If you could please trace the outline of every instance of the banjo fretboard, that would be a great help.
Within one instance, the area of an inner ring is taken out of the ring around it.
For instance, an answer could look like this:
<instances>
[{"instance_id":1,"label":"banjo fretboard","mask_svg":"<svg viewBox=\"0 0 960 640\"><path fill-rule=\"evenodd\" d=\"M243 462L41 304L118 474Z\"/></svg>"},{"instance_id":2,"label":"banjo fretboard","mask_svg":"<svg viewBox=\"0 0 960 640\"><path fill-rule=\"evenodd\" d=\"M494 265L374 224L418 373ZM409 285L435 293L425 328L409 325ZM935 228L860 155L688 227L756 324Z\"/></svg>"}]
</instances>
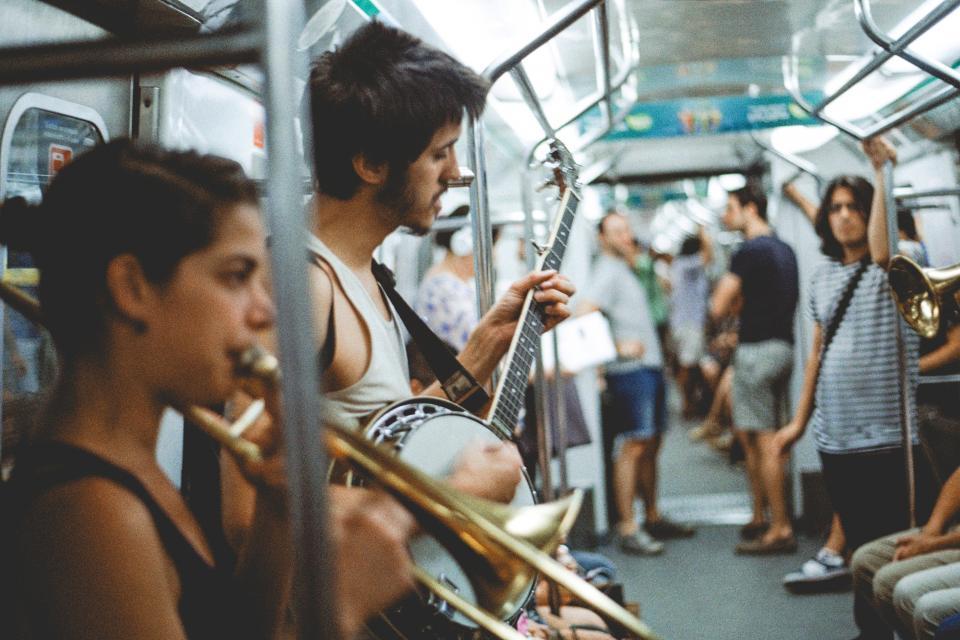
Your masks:
<instances>
[{"instance_id":1,"label":"banjo fretboard","mask_svg":"<svg viewBox=\"0 0 960 640\"><path fill-rule=\"evenodd\" d=\"M507 365L496 391L490 413L490 423L505 436L511 437L523 406L528 377L540 346L540 338L544 325L542 305L533 300L533 291L527 295L522 311L518 327L508 352ZM572 188L566 188L561 200L560 213L555 223L547 248L541 255L537 265L538 270L559 270L571 231L579 199Z\"/></svg>"}]
</instances>

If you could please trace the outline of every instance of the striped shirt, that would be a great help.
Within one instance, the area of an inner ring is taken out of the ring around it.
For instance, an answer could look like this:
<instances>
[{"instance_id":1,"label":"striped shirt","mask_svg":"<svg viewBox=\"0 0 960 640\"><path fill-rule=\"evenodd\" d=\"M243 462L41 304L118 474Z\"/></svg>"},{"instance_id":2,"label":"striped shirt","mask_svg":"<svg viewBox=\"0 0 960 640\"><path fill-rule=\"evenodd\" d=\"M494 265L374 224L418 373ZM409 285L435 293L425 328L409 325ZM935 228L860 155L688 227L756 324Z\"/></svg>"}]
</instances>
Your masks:
<instances>
[{"instance_id":1,"label":"striped shirt","mask_svg":"<svg viewBox=\"0 0 960 640\"><path fill-rule=\"evenodd\" d=\"M900 322L906 345L910 412L916 416L915 396L918 372L918 336L901 321L892 301L886 272L874 263L867 268L856 288L848 308L821 365L816 392L816 406L812 420L818 449L824 453L839 454L895 448L901 446L897 346L895 322ZM824 331L847 283L857 269L859 262L844 265L831 259L819 267L812 276L809 312Z\"/></svg>"}]
</instances>

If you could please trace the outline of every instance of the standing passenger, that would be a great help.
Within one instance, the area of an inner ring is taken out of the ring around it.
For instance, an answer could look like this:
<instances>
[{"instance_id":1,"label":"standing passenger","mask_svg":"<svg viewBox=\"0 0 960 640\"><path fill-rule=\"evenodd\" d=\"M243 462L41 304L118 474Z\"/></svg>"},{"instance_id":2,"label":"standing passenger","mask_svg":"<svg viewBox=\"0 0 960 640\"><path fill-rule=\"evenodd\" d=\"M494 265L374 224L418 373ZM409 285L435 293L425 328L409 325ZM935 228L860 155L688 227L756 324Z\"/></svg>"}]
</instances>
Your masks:
<instances>
[{"instance_id":1,"label":"standing passenger","mask_svg":"<svg viewBox=\"0 0 960 640\"><path fill-rule=\"evenodd\" d=\"M889 256L884 215L872 211L872 206L882 212L884 193L859 176L841 176L829 182L816 219L815 228L822 241L822 250L830 259L814 273L811 284L810 310L815 320L813 342L801 394L793 420L777 434L777 448L786 452L803 434L808 423L812 421L827 490L852 551L871 540L906 528L909 524L907 491L904 477L896 325L900 321L907 354L907 411L915 414L919 338L900 319L892 300L885 267ZM890 638L890 633L858 589L855 593L854 616L863 638ZM917 480L917 518L921 523L929 514L934 494L932 476L914 439ZM881 181L883 161L893 152L885 143L877 147L866 147Z\"/></svg>"},{"instance_id":2,"label":"standing passenger","mask_svg":"<svg viewBox=\"0 0 960 640\"><path fill-rule=\"evenodd\" d=\"M665 519L657 509L657 464L662 435L666 427L666 405L662 353L647 301L646 291L631 269L634 241L628 219L620 213L608 213L597 226L601 253L595 265L583 305L584 309L600 309L610 321L618 353L618 359L606 367L607 387L613 398L616 418L624 422L617 425L618 434L614 447L613 475L614 495L619 518L617 531L620 548L627 553L651 555L662 552L663 545L652 538L690 537L694 529ZM639 528L634 511L634 501L638 496L644 500L645 518L643 530Z\"/></svg>"},{"instance_id":3,"label":"standing passenger","mask_svg":"<svg viewBox=\"0 0 960 640\"><path fill-rule=\"evenodd\" d=\"M684 418L693 418L698 411L698 387L702 395L705 380L700 370L700 362L704 354L704 348L709 288L706 269L712 260L712 248L708 237L702 227L698 236L690 236L683 241L679 254L672 262L670 268L671 296L670 325L676 356L676 376L682 399L682 414Z\"/></svg>"},{"instance_id":4,"label":"standing passenger","mask_svg":"<svg viewBox=\"0 0 960 640\"><path fill-rule=\"evenodd\" d=\"M750 184L729 194L723 222L729 229L743 232L747 239L731 259L730 270L718 283L711 301L711 315L715 320L730 314L741 298L739 341L733 362L732 403L734 430L744 450L748 477L753 500L753 517L747 528L761 529L766 521L765 504L769 506L771 518L769 528L755 539L743 541L736 546L737 553L748 554L793 553L797 546L786 504L783 462L772 446L777 427L786 419L788 386L793 356L793 323L798 294L798 275L796 259L792 249L776 237L767 221L765 196L756 185Z\"/></svg>"}]
</instances>

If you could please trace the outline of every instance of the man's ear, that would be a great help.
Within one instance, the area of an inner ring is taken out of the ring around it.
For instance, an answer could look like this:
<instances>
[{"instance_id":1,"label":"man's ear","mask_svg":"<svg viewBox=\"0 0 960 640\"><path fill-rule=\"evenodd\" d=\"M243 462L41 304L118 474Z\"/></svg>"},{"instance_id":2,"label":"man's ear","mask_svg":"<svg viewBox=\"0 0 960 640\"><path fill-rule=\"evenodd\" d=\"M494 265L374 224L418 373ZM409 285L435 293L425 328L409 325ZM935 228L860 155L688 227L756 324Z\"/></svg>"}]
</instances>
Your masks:
<instances>
[{"instance_id":1,"label":"man's ear","mask_svg":"<svg viewBox=\"0 0 960 640\"><path fill-rule=\"evenodd\" d=\"M354 170L361 180L365 183L372 185L381 185L385 183L388 175L388 164L385 162L373 163L363 154L358 153L353 157L352 162Z\"/></svg>"},{"instance_id":2,"label":"man's ear","mask_svg":"<svg viewBox=\"0 0 960 640\"><path fill-rule=\"evenodd\" d=\"M151 305L155 295L153 287L146 277L138 260L132 254L122 254L113 258L107 266L106 277L107 288L115 313L141 333L146 330L151 313Z\"/></svg>"}]
</instances>

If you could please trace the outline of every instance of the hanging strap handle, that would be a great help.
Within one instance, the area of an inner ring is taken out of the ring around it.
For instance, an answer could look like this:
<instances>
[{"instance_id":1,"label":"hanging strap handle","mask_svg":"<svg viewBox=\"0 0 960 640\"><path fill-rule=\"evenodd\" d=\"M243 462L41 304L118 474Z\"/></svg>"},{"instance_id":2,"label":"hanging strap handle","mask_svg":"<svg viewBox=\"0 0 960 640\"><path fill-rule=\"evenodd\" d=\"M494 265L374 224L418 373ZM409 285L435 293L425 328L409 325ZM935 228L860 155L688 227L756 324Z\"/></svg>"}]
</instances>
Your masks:
<instances>
[{"instance_id":1,"label":"hanging strap handle","mask_svg":"<svg viewBox=\"0 0 960 640\"><path fill-rule=\"evenodd\" d=\"M490 401L490 397L469 371L460 363L455 354L429 327L399 294L396 290L394 274L384 265L373 259L372 268L374 276L393 305L415 343L419 347L432 371L449 399L475 414Z\"/></svg>"}]
</instances>

